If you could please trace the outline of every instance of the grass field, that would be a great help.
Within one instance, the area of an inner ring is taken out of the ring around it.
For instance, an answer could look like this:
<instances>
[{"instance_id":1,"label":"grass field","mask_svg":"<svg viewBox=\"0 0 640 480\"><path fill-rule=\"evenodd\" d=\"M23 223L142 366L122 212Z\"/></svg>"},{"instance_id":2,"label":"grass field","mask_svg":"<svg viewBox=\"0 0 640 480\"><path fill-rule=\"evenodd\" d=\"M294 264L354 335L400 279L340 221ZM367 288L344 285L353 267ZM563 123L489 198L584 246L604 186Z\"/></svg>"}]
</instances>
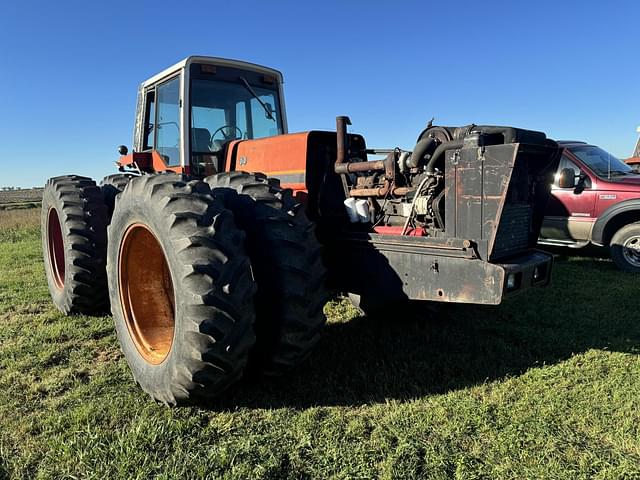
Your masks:
<instances>
[{"instance_id":1,"label":"grass field","mask_svg":"<svg viewBox=\"0 0 640 480\"><path fill-rule=\"evenodd\" d=\"M39 207L41 203L43 190L40 188L34 188L32 189L28 189L9 191L0 191L0 210L28 209L29 208Z\"/></svg>"},{"instance_id":2,"label":"grass field","mask_svg":"<svg viewBox=\"0 0 640 480\"><path fill-rule=\"evenodd\" d=\"M435 317L390 318L384 322L360 317L344 300L326 306L330 320L321 343L304 368L286 379L247 379L216 403L171 409L153 403L134 383L119 350L111 318L63 317L50 304L41 258L37 209L23 212L0 212L0 478L274 478L464 478L640 478L640 313L639 278L616 271L610 261L596 258L558 258L552 287L517 296L498 307L451 306Z\"/></svg>"}]
</instances>

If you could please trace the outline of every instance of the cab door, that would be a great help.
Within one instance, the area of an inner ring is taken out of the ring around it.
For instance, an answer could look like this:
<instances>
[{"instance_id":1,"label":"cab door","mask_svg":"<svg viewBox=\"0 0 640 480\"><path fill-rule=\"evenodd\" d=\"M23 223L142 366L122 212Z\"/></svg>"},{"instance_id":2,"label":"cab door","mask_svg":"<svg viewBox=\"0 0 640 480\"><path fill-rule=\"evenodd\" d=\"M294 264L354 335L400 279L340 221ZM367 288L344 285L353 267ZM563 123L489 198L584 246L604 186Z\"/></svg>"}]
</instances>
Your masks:
<instances>
[{"instance_id":1,"label":"cab door","mask_svg":"<svg viewBox=\"0 0 640 480\"><path fill-rule=\"evenodd\" d=\"M560 161L552 186L550 199L546 212L540 236L545 239L554 240L570 243L578 243L588 241L594 221L596 193L594 188L594 182L590 173L575 160L569 157L565 150ZM573 188L560 188L558 184L559 174L564 168L570 168L575 171L577 185Z\"/></svg>"}]
</instances>

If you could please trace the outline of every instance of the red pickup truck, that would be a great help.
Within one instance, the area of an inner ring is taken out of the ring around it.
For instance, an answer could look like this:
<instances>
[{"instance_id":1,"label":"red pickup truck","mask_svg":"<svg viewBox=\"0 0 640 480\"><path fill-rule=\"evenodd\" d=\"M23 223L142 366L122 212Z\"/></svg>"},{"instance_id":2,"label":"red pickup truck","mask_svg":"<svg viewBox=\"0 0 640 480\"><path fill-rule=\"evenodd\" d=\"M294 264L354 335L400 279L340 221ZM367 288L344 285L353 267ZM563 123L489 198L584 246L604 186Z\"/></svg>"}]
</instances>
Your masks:
<instances>
[{"instance_id":1,"label":"red pickup truck","mask_svg":"<svg viewBox=\"0 0 640 480\"><path fill-rule=\"evenodd\" d=\"M548 205L540 235L539 243L544 244L577 248L592 244L599 246L610 247L611 258L621 270L640 273L640 174L636 173L631 167L599 147L576 141L558 141L563 148L562 157L552 187L552 195Z\"/></svg>"}]
</instances>

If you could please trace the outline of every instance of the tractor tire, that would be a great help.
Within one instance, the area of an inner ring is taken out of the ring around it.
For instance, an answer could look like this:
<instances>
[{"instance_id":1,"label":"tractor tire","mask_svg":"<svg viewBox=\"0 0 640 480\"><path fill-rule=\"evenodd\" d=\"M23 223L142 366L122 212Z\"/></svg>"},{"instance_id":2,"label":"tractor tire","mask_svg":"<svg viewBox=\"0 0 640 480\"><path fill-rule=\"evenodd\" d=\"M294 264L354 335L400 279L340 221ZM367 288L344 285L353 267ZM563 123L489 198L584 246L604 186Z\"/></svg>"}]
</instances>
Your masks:
<instances>
[{"instance_id":1,"label":"tractor tire","mask_svg":"<svg viewBox=\"0 0 640 480\"><path fill-rule=\"evenodd\" d=\"M247 233L247 249L258 286L256 297L256 328L257 342L250 359L252 366L266 375L279 375L291 370L304 361L320 338L322 328L327 321L322 309L330 296L325 286L326 271L322 263L321 247L315 235L314 224L308 220L301 204L296 203L289 190L282 189L276 179L267 179L265 175L240 172L227 172L208 177L204 180L212 187L214 195L223 195L226 204L233 210L237 225Z\"/></svg>"},{"instance_id":2,"label":"tractor tire","mask_svg":"<svg viewBox=\"0 0 640 480\"><path fill-rule=\"evenodd\" d=\"M54 304L63 314L103 314L109 312L109 301L106 274L106 239L107 209L100 189L91 178L73 175L50 178L47 182L43 191L41 220L42 242L45 269L49 290Z\"/></svg>"},{"instance_id":3,"label":"tractor tire","mask_svg":"<svg viewBox=\"0 0 640 480\"><path fill-rule=\"evenodd\" d=\"M623 271L633 273L640 273L640 223L632 223L621 228L614 234L610 243L610 252L612 259L618 268Z\"/></svg>"},{"instance_id":4,"label":"tractor tire","mask_svg":"<svg viewBox=\"0 0 640 480\"><path fill-rule=\"evenodd\" d=\"M119 196L108 231L107 269L112 310L120 346L138 384L154 399L169 406L216 395L240 378L246 365L249 351L255 342L253 297L256 289L249 260L244 251L245 234L235 226L232 214L219 199L213 197L207 183L173 174L154 174L132 178Z\"/></svg>"},{"instance_id":5,"label":"tractor tire","mask_svg":"<svg viewBox=\"0 0 640 480\"><path fill-rule=\"evenodd\" d=\"M110 219L113 213L117 195L121 192L131 179L136 177L137 175L126 173L120 173L118 174L114 174L104 177L100 184L100 187L102 191L105 203L107 205L109 218Z\"/></svg>"}]
</instances>

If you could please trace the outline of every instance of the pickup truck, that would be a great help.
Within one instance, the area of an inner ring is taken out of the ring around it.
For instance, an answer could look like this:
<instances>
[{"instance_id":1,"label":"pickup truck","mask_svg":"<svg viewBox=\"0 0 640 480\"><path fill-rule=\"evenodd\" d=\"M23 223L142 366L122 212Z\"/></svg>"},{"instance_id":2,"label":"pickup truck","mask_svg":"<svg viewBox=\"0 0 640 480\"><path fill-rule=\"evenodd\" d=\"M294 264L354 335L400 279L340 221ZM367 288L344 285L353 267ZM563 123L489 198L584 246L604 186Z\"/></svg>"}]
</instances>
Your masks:
<instances>
[{"instance_id":1,"label":"pickup truck","mask_svg":"<svg viewBox=\"0 0 640 480\"><path fill-rule=\"evenodd\" d=\"M609 247L611 258L622 271L640 273L640 173L636 173L632 167L599 147L578 141L558 141L562 148L562 156L552 186L552 193L544 218L539 240L539 244L580 248L591 244L603 247Z\"/></svg>"}]
</instances>

